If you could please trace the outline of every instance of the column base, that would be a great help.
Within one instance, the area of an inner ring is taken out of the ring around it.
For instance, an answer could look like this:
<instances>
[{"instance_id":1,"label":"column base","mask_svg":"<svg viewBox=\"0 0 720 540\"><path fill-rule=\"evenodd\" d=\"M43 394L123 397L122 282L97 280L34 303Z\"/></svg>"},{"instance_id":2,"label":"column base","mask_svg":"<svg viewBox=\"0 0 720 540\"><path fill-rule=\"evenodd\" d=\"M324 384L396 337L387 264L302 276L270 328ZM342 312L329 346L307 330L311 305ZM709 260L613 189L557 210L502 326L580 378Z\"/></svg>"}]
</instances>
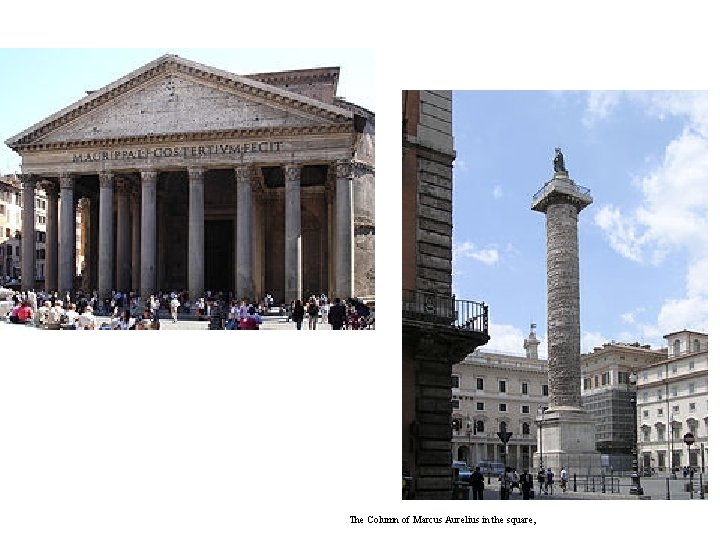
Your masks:
<instances>
[{"instance_id":1,"label":"column base","mask_svg":"<svg viewBox=\"0 0 720 540\"><path fill-rule=\"evenodd\" d=\"M560 470L565 467L569 474L601 474L602 470L601 457L595 446L595 422L582 408L568 407L557 407L546 410L542 424L542 446L537 446L543 448L542 459L545 470L549 467L555 472L555 477L558 482ZM533 455L533 465L536 470L540 468L540 452Z\"/></svg>"}]
</instances>

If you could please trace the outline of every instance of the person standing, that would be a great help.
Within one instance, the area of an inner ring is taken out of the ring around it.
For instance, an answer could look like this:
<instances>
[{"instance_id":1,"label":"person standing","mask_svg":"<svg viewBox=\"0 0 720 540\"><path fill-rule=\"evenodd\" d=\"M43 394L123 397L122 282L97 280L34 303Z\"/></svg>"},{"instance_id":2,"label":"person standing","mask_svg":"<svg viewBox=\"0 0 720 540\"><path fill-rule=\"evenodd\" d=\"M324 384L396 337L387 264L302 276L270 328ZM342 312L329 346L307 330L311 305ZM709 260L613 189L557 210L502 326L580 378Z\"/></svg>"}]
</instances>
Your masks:
<instances>
[{"instance_id":1,"label":"person standing","mask_svg":"<svg viewBox=\"0 0 720 540\"><path fill-rule=\"evenodd\" d=\"M551 496L553 494L554 474L552 471L551 467L548 467L546 475L546 481L545 479L546 487L546 495L548 491L548 488Z\"/></svg>"},{"instance_id":2,"label":"person standing","mask_svg":"<svg viewBox=\"0 0 720 540\"><path fill-rule=\"evenodd\" d=\"M178 308L180 305L180 303L177 297L173 295L172 299L170 301L170 310L173 321L173 323L177 323Z\"/></svg>"},{"instance_id":3,"label":"person standing","mask_svg":"<svg viewBox=\"0 0 720 540\"><path fill-rule=\"evenodd\" d=\"M313 294L308 301L307 311L309 320L308 329L313 330L317 330L317 324L319 313L319 307Z\"/></svg>"},{"instance_id":4,"label":"person standing","mask_svg":"<svg viewBox=\"0 0 720 540\"><path fill-rule=\"evenodd\" d=\"M292 312L292 319L296 324L297 331L302 329L302 324L304 317L304 309L303 304L301 300L296 300Z\"/></svg>"},{"instance_id":5,"label":"person standing","mask_svg":"<svg viewBox=\"0 0 720 540\"><path fill-rule=\"evenodd\" d=\"M539 469L537 476L539 490L538 488L538 495L540 495L544 492L546 493L544 484L545 482L545 470L542 468Z\"/></svg>"},{"instance_id":6,"label":"person standing","mask_svg":"<svg viewBox=\"0 0 720 540\"><path fill-rule=\"evenodd\" d=\"M477 466L474 472L470 475L469 482L473 490L473 500L484 500L484 478L480 470L480 466Z\"/></svg>"},{"instance_id":7,"label":"person standing","mask_svg":"<svg viewBox=\"0 0 720 540\"><path fill-rule=\"evenodd\" d=\"M520 477L520 487L523 496L523 500L529 500L533 491L533 478L531 474L525 469L523 473Z\"/></svg>"},{"instance_id":8,"label":"person standing","mask_svg":"<svg viewBox=\"0 0 720 540\"><path fill-rule=\"evenodd\" d=\"M565 468L566 467L562 467L560 474L560 486L563 492L566 492L568 476L568 474Z\"/></svg>"},{"instance_id":9,"label":"person standing","mask_svg":"<svg viewBox=\"0 0 720 540\"><path fill-rule=\"evenodd\" d=\"M345 322L346 316L346 309L344 305L342 305L340 299L336 297L334 305L330 307L328 317L328 321L331 325L333 330L341 330Z\"/></svg>"}]
</instances>

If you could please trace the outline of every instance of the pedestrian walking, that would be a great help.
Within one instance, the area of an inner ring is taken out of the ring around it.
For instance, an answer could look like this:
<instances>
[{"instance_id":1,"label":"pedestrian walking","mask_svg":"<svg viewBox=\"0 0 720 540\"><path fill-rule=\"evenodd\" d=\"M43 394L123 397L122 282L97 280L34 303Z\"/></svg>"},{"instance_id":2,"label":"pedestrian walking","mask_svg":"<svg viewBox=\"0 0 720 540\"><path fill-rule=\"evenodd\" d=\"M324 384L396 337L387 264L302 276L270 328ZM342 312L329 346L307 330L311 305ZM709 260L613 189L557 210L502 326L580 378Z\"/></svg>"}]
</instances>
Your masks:
<instances>
[{"instance_id":1,"label":"pedestrian walking","mask_svg":"<svg viewBox=\"0 0 720 540\"><path fill-rule=\"evenodd\" d=\"M173 323L177 323L178 307L180 306L180 302L174 295L170 302L170 308L171 316L173 320Z\"/></svg>"},{"instance_id":2,"label":"pedestrian walking","mask_svg":"<svg viewBox=\"0 0 720 540\"><path fill-rule=\"evenodd\" d=\"M297 331L302 329L302 324L304 317L304 309L302 301L296 300L293 307L292 312L292 319L296 324Z\"/></svg>"},{"instance_id":3,"label":"pedestrian walking","mask_svg":"<svg viewBox=\"0 0 720 540\"><path fill-rule=\"evenodd\" d=\"M335 298L335 304L329 308L328 321L332 327L332 330L341 330L345 322L346 314L346 309L339 298Z\"/></svg>"},{"instance_id":4,"label":"pedestrian walking","mask_svg":"<svg viewBox=\"0 0 720 540\"><path fill-rule=\"evenodd\" d=\"M533 479L532 475L525 469L523 473L520 477L520 488L523 496L523 500L528 500L532 497L534 493L533 488Z\"/></svg>"},{"instance_id":5,"label":"pedestrian walking","mask_svg":"<svg viewBox=\"0 0 720 540\"><path fill-rule=\"evenodd\" d=\"M481 472L480 466L477 466L475 470L471 475L469 479L469 483L473 489L473 500L484 500L484 478Z\"/></svg>"},{"instance_id":6,"label":"pedestrian walking","mask_svg":"<svg viewBox=\"0 0 720 540\"><path fill-rule=\"evenodd\" d=\"M566 469L563 466L560 473L560 486L563 492L566 492L568 476Z\"/></svg>"},{"instance_id":7,"label":"pedestrian walking","mask_svg":"<svg viewBox=\"0 0 720 540\"><path fill-rule=\"evenodd\" d=\"M308 329L313 330L317 330L317 324L319 313L319 307L313 294L309 300L307 308L308 318Z\"/></svg>"}]
</instances>

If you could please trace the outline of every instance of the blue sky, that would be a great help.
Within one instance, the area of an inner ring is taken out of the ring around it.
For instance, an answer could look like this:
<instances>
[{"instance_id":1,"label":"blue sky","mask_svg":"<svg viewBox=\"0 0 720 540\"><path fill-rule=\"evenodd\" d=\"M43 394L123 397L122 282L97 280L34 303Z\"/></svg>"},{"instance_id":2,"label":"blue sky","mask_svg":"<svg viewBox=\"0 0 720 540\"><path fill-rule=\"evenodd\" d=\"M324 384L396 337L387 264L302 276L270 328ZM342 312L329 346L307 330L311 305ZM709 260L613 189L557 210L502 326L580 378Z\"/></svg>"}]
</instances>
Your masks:
<instances>
[{"instance_id":1,"label":"blue sky","mask_svg":"<svg viewBox=\"0 0 720 540\"><path fill-rule=\"evenodd\" d=\"M705 92L620 92L458 91L453 94L453 127L457 154L454 172L454 291L459 298L486 301L490 307L490 349L524 354L521 343L532 322L536 323L544 352L546 331L545 215L530 210L531 198L551 177L555 146L562 147L568 171L577 184L590 189L595 202L581 212L579 221L581 318L581 346L583 353L610 340L663 345L662 335L683 328L708 331L707 146L707 96Z\"/></svg>"},{"instance_id":2,"label":"blue sky","mask_svg":"<svg viewBox=\"0 0 720 540\"><path fill-rule=\"evenodd\" d=\"M19 172L19 157L5 145L4 141L41 120L86 96L85 91L101 88L164 54L176 54L190 60L242 75L255 73L318 67L341 67L338 96L375 111L375 54L373 49L234 49L230 48L216 49L165 48L145 49L0 49L0 72L3 76L0 88L0 170L2 174Z\"/></svg>"}]
</instances>

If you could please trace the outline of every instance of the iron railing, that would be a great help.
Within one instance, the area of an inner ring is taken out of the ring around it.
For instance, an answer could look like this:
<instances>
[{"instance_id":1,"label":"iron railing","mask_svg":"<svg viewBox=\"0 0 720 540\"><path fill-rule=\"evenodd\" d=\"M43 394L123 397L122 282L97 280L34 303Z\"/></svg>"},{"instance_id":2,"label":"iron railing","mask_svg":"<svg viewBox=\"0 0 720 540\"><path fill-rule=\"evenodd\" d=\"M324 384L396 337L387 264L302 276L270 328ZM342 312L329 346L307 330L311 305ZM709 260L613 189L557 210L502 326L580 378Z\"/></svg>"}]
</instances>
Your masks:
<instances>
[{"instance_id":1,"label":"iron railing","mask_svg":"<svg viewBox=\"0 0 720 540\"><path fill-rule=\"evenodd\" d=\"M447 325L464 330L488 333L488 307L485 303L466 300L457 300L454 295L450 296L440 295L435 293L413 290L403 290L403 318L428 321L433 323Z\"/></svg>"},{"instance_id":2,"label":"iron railing","mask_svg":"<svg viewBox=\"0 0 720 540\"><path fill-rule=\"evenodd\" d=\"M567 182L560 183L554 180L549 180L533 197L533 205L541 199L548 193L554 189L556 190L560 190L569 194L575 194L584 197L590 197L591 195L590 189L573 183Z\"/></svg>"}]
</instances>

